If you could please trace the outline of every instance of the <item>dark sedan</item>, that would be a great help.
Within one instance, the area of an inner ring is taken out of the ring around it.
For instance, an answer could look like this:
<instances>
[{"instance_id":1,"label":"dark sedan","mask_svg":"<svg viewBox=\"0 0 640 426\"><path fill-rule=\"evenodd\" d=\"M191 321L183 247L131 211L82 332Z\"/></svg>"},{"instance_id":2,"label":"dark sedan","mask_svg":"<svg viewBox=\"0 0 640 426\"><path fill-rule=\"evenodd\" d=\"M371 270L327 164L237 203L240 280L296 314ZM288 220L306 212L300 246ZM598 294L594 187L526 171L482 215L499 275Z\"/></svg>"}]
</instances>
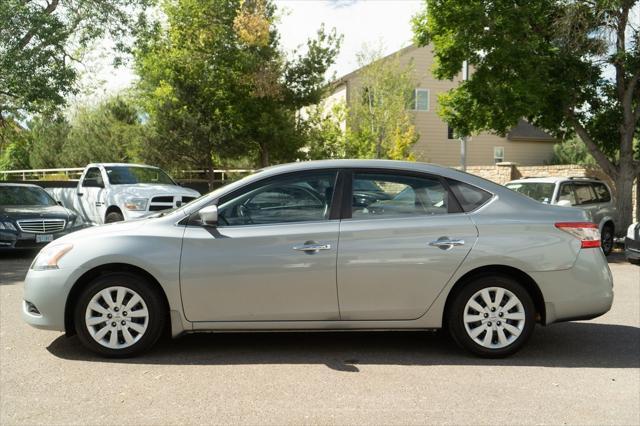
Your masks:
<instances>
[{"instance_id":1,"label":"dark sedan","mask_svg":"<svg viewBox=\"0 0 640 426\"><path fill-rule=\"evenodd\" d=\"M26 249L39 248L51 241L76 229L76 223L77 215L72 211L61 206L44 190L36 185L24 184L0 184L0 249Z\"/></svg>"}]
</instances>

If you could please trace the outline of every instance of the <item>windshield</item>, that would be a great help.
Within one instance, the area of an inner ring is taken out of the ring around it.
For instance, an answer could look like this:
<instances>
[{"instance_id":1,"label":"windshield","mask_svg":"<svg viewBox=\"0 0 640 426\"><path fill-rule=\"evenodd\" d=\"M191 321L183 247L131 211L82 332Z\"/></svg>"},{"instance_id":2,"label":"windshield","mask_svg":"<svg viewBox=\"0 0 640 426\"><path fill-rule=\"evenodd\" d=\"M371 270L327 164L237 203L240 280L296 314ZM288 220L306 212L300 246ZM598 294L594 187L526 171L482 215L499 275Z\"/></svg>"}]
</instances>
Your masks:
<instances>
[{"instance_id":1,"label":"windshield","mask_svg":"<svg viewBox=\"0 0 640 426\"><path fill-rule=\"evenodd\" d=\"M46 192L43 189L34 187L14 186L0 186L0 205L23 206L53 206L57 205L54 199Z\"/></svg>"},{"instance_id":2,"label":"windshield","mask_svg":"<svg viewBox=\"0 0 640 426\"><path fill-rule=\"evenodd\" d=\"M540 202L548 204L551 202L555 187L555 183L529 182L521 182L519 183L510 183L506 185L507 188L520 193Z\"/></svg>"},{"instance_id":3,"label":"windshield","mask_svg":"<svg viewBox=\"0 0 640 426\"><path fill-rule=\"evenodd\" d=\"M114 185L129 184L160 184L177 185L169 175L159 168L151 167L106 166L105 168L110 184Z\"/></svg>"}]
</instances>

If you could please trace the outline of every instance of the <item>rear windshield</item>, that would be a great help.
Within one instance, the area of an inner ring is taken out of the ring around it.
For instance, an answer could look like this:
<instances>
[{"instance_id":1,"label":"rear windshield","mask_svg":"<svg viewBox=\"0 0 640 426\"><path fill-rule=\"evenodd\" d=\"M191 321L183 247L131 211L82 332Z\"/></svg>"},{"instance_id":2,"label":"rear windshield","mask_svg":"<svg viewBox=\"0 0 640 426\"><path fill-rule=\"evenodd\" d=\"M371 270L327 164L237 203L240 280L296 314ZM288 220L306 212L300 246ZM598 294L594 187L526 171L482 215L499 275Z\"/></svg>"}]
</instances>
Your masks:
<instances>
[{"instance_id":1,"label":"rear windshield","mask_svg":"<svg viewBox=\"0 0 640 426\"><path fill-rule=\"evenodd\" d=\"M41 188L16 186L0 186L0 205L15 206L53 206L57 204L51 196Z\"/></svg>"},{"instance_id":2,"label":"rear windshield","mask_svg":"<svg viewBox=\"0 0 640 426\"><path fill-rule=\"evenodd\" d=\"M506 184L506 187L529 197L539 202L549 204L551 201L555 187L555 183L533 182L522 182L520 183L510 183Z\"/></svg>"}]
</instances>

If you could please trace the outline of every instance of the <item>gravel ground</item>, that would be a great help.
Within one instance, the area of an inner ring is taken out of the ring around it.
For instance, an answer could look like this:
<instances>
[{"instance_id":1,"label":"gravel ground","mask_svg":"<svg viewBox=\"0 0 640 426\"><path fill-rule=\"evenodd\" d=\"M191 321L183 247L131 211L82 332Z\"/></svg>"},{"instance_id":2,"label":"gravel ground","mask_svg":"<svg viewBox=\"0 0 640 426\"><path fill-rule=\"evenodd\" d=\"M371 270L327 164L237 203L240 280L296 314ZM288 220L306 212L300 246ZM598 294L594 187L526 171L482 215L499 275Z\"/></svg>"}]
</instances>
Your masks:
<instances>
[{"instance_id":1,"label":"gravel ground","mask_svg":"<svg viewBox=\"0 0 640 426\"><path fill-rule=\"evenodd\" d=\"M222 423L265 424L622 424L640 424L640 268L626 263L619 255L612 257L611 266L615 280L615 299L612 311L592 321L566 323L537 328L526 349L505 360L484 360L468 356L439 333L352 333L200 334L162 342L155 350L141 358L114 361L97 358L85 351L76 338L65 338L61 333L36 330L23 323L20 317L22 281L33 254L0 256L0 424L204 424Z\"/></svg>"}]
</instances>

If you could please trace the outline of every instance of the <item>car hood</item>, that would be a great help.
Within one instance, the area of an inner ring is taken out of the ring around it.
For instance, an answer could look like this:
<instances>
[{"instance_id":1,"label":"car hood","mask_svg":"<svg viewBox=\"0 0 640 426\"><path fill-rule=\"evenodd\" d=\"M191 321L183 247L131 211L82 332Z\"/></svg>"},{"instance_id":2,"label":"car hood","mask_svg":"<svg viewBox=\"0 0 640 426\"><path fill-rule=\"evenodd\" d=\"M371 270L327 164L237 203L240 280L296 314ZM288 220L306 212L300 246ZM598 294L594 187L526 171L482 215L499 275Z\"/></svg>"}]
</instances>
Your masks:
<instances>
[{"instance_id":1,"label":"car hood","mask_svg":"<svg viewBox=\"0 0 640 426\"><path fill-rule=\"evenodd\" d=\"M46 218L60 218L68 220L72 213L67 209L57 205L55 206L0 206L0 218L6 218L16 220Z\"/></svg>"},{"instance_id":2,"label":"car hood","mask_svg":"<svg viewBox=\"0 0 640 426\"><path fill-rule=\"evenodd\" d=\"M175 185L153 184L136 184L132 185L113 185L112 188L120 192L136 196L149 197L160 195L173 195L199 197L200 195L197 191L179 186Z\"/></svg>"}]
</instances>

